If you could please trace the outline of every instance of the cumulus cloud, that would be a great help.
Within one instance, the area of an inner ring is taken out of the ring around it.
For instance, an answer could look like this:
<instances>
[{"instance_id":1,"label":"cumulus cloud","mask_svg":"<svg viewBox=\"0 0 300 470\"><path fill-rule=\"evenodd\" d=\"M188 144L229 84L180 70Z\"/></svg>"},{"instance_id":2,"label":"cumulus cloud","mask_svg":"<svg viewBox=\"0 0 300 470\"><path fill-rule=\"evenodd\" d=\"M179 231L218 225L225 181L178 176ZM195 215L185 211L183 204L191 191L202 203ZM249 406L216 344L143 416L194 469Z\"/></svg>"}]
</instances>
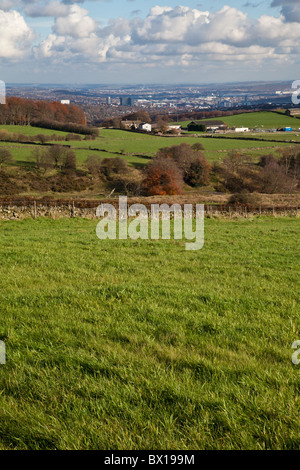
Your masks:
<instances>
[{"instance_id":1,"label":"cumulus cloud","mask_svg":"<svg viewBox=\"0 0 300 470\"><path fill-rule=\"evenodd\" d=\"M7 11L19 5L20 4L20 0L0 0L0 10Z\"/></svg>"},{"instance_id":2,"label":"cumulus cloud","mask_svg":"<svg viewBox=\"0 0 300 470\"><path fill-rule=\"evenodd\" d=\"M98 25L95 20L88 16L88 11L82 8L77 5L72 5L69 10L67 16L59 17L55 20L54 31L57 35L62 36L70 36L76 38L81 38L88 37L98 29Z\"/></svg>"},{"instance_id":3,"label":"cumulus cloud","mask_svg":"<svg viewBox=\"0 0 300 470\"><path fill-rule=\"evenodd\" d=\"M33 31L29 28L21 14L16 11L6 11L0 10L0 58L15 59L29 53L32 41L34 37Z\"/></svg>"},{"instance_id":4,"label":"cumulus cloud","mask_svg":"<svg viewBox=\"0 0 300 470\"><path fill-rule=\"evenodd\" d=\"M76 4L70 5L60 4L59 14L56 14L52 33L34 48L35 58L65 62L138 64L148 67L177 65L187 67L192 64L219 63L246 63L259 64L265 61L275 61L283 64L297 60L299 56L300 28L296 21L290 22L282 15L278 16L264 15L257 19L251 19L239 9L226 6L215 12L202 11L185 6L170 7L156 6L152 8L146 18L135 17L130 19L120 18L112 19L107 26L101 28L89 15L87 10ZM44 6L43 13L52 16L58 1L53 0ZM282 0L280 5L287 8L289 3Z\"/></svg>"},{"instance_id":5,"label":"cumulus cloud","mask_svg":"<svg viewBox=\"0 0 300 470\"><path fill-rule=\"evenodd\" d=\"M300 22L300 7L299 0L273 0L271 6L274 7L281 7L281 14L284 18L286 22L292 23L295 22Z\"/></svg>"},{"instance_id":6,"label":"cumulus cloud","mask_svg":"<svg viewBox=\"0 0 300 470\"><path fill-rule=\"evenodd\" d=\"M71 8L67 5L58 1L52 1L45 4L37 3L39 4L29 4L24 8L24 12L27 16L34 17L60 17L67 16ZM7 1L9 0L4 0Z\"/></svg>"},{"instance_id":7,"label":"cumulus cloud","mask_svg":"<svg viewBox=\"0 0 300 470\"><path fill-rule=\"evenodd\" d=\"M300 22L300 6L299 4L297 5L285 5L282 7L281 12L287 22Z\"/></svg>"}]
</instances>

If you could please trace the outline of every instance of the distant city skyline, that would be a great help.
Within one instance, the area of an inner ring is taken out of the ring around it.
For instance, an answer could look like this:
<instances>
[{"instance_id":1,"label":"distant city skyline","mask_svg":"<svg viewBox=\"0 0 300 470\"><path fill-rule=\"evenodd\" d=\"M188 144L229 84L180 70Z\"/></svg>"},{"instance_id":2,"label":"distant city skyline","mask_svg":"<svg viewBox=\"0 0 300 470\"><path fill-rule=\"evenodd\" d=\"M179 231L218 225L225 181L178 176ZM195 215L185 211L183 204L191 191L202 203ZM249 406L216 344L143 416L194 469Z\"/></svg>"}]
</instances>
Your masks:
<instances>
[{"instance_id":1,"label":"distant city skyline","mask_svg":"<svg viewBox=\"0 0 300 470\"><path fill-rule=\"evenodd\" d=\"M80 83L145 84L216 83L220 82L294 80L299 79L300 39L300 2L296 0L255 0L251 1L223 0L158 1L148 0L95 0L91 1L73 0L0 0L0 80L11 83Z\"/></svg>"}]
</instances>

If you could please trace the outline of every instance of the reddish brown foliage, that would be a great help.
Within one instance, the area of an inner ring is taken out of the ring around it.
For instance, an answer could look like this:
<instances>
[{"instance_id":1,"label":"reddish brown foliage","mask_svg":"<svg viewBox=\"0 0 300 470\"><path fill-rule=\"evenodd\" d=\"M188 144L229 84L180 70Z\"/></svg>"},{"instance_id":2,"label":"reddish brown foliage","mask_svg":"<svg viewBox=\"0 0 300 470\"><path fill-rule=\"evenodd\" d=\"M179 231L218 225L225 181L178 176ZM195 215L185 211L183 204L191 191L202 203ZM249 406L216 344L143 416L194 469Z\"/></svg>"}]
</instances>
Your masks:
<instances>
[{"instance_id":1,"label":"reddish brown foliage","mask_svg":"<svg viewBox=\"0 0 300 470\"><path fill-rule=\"evenodd\" d=\"M12 97L8 97L5 105L0 106L0 124L17 125L30 125L31 122L35 120L50 120L65 123L75 123L83 125L86 125L86 121L85 116L82 110L76 106L72 105L64 105L58 102L35 101L27 99Z\"/></svg>"},{"instance_id":2,"label":"reddish brown foliage","mask_svg":"<svg viewBox=\"0 0 300 470\"><path fill-rule=\"evenodd\" d=\"M142 184L145 194L149 196L156 195L171 195L182 194L182 184L183 182L182 173L174 161L170 159L164 159L157 156L148 166L146 172L146 176Z\"/></svg>"}]
</instances>

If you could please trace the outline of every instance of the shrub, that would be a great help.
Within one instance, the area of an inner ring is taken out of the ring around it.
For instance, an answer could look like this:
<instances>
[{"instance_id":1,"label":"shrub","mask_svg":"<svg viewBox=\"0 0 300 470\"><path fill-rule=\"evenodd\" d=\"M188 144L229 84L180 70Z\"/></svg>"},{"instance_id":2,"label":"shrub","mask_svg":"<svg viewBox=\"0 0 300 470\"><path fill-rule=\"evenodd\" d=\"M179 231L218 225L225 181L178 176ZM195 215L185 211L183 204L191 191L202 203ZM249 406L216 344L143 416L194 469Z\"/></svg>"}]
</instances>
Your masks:
<instances>
[{"instance_id":1,"label":"shrub","mask_svg":"<svg viewBox=\"0 0 300 470\"><path fill-rule=\"evenodd\" d=\"M84 163L84 165L93 176L99 175L101 172L101 158L95 155L90 155L86 160Z\"/></svg>"},{"instance_id":2,"label":"shrub","mask_svg":"<svg viewBox=\"0 0 300 470\"><path fill-rule=\"evenodd\" d=\"M177 166L182 170L184 182L189 185L195 187L209 184L211 169L211 165L207 161L202 153L200 152L199 147L193 148L188 143L182 143L181 145L164 148L159 151L157 155L158 157L171 159L176 162ZM203 148L201 144L195 144L196 146L201 145L201 148Z\"/></svg>"},{"instance_id":3,"label":"shrub","mask_svg":"<svg viewBox=\"0 0 300 470\"><path fill-rule=\"evenodd\" d=\"M68 150L65 155L63 164L62 169L65 172L74 172L76 169L76 155L72 150Z\"/></svg>"},{"instance_id":4,"label":"shrub","mask_svg":"<svg viewBox=\"0 0 300 470\"><path fill-rule=\"evenodd\" d=\"M261 184L261 192L270 193L291 193L296 191L298 183L297 179L290 174L290 173L286 171L283 165L276 161L272 161L264 166L260 171L259 175Z\"/></svg>"},{"instance_id":5,"label":"shrub","mask_svg":"<svg viewBox=\"0 0 300 470\"><path fill-rule=\"evenodd\" d=\"M129 170L128 163L123 159L119 157L115 157L117 158L106 158L102 160L100 167L101 174L108 180L110 180L114 175L119 174L126 174Z\"/></svg>"},{"instance_id":6,"label":"shrub","mask_svg":"<svg viewBox=\"0 0 300 470\"><path fill-rule=\"evenodd\" d=\"M96 138L99 134L99 128L89 127L81 124L71 123L73 122L64 123L57 121L43 119L45 120L33 120L30 125L34 127L37 127L51 129L73 133L96 136Z\"/></svg>"},{"instance_id":7,"label":"shrub","mask_svg":"<svg viewBox=\"0 0 300 470\"><path fill-rule=\"evenodd\" d=\"M243 192L238 193L234 193L229 199L228 203L231 204L239 205L254 206L258 206L261 201L260 196L254 193L251 193L245 190L241 191Z\"/></svg>"},{"instance_id":8,"label":"shrub","mask_svg":"<svg viewBox=\"0 0 300 470\"><path fill-rule=\"evenodd\" d=\"M233 151L220 163L215 163L213 169L214 174L218 181L218 189L222 191L239 192L245 190L251 192L258 191L260 188L260 180L258 174L258 167L252 162L252 158L246 155Z\"/></svg>"},{"instance_id":9,"label":"shrub","mask_svg":"<svg viewBox=\"0 0 300 470\"><path fill-rule=\"evenodd\" d=\"M148 165L146 169L146 174L142 184L143 192L147 195L171 195L182 194L183 175L177 164L173 160L160 157L156 157Z\"/></svg>"}]
</instances>

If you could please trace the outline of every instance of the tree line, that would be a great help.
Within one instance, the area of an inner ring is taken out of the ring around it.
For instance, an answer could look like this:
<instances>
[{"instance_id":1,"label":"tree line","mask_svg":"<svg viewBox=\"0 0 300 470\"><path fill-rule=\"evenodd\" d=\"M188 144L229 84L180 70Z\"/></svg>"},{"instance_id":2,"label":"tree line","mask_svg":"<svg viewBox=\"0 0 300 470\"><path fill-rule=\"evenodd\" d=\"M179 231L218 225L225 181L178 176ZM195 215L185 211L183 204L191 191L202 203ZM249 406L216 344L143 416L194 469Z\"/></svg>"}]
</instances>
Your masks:
<instances>
[{"instance_id":1,"label":"tree line","mask_svg":"<svg viewBox=\"0 0 300 470\"><path fill-rule=\"evenodd\" d=\"M74 123L80 125L86 126L86 119L83 110L74 105L65 105L58 102L36 101L29 99L25 99L17 97L7 97L6 104L0 105L0 124L13 125L30 125L35 121L53 121L63 123Z\"/></svg>"}]
</instances>

